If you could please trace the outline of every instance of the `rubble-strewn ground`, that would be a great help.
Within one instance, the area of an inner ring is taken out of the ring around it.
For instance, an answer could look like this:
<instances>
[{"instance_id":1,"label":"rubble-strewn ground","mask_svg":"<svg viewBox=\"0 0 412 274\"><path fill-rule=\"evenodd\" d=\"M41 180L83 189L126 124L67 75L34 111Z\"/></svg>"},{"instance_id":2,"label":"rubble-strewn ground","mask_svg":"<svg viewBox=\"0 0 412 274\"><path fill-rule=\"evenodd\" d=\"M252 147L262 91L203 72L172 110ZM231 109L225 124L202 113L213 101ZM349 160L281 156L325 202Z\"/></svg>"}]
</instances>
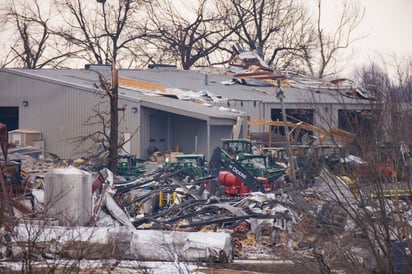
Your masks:
<instances>
[{"instance_id":1,"label":"rubble-strewn ground","mask_svg":"<svg viewBox=\"0 0 412 274\"><path fill-rule=\"evenodd\" d=\"M178 264L173 262L141 262L126 260L128 261L84 261L61 261L62 272L67 271L86 273L150 273L154 274L177 273L196 273L213 274L234 273L284 273L303 273L304 269L290 263L282 261L276 262L251 260L243 261L239 260L229 264L212 264L200 263L196 264L190 263L182 263ZM17 262L6 262L2 261L0 269L5 273L9 273L5 269L7 268L10 272L14 271L19 274L21 269L21 263ZM35 264L36 268L48 272L51 262L47 264ZM69 268L73 265L80 265L79 269Z\"/></svg>"},{"instance_id":2,"label":"rubble-strewn ground","mask_svg":"<svg viewBox=\"0 0 412 274\"><path fill-rule=\"evenodd\" d=\"M237 197L213 196L203 189L209 178L193 178L178 170L167 169L160 163L146 162L146 174L134 178L116 177L107 169L94 171L82 160L64 161L51 157L44 157L36 149L26 148L10 154L10 159L21 161L21 184L13 188L15 222L12 229L6 226L8 220L3 220L0 269L10 272L35 268L53 269L57 267L88 273L231 273L307 273L351 273L355 270L365 274L377 267L363 232L350 215L366 210L378 214L378 209L372 200L362 205L346 181L323 169L311 188L265 193L257 192ZM93 211L86 214L89 221L80 228L77 224L70 230L61 226L66 219L49 215L53 206L45 200L45 176L57 168L68 169L74 166L81 171L87 170L91 177L93 193ZM389 210L401 209L410 226L412 214L409 201L403 200L395 204L390 199L387 204ZM230 242L213 242L212 235L229 235ZM159 256L168 262L150 262L150 256ZM150 232L141 239L139 232ZM352 265L348 265L348 256L352 256ZM134 235L127 231L138 231Z\"/></svg>"}]
</instances>

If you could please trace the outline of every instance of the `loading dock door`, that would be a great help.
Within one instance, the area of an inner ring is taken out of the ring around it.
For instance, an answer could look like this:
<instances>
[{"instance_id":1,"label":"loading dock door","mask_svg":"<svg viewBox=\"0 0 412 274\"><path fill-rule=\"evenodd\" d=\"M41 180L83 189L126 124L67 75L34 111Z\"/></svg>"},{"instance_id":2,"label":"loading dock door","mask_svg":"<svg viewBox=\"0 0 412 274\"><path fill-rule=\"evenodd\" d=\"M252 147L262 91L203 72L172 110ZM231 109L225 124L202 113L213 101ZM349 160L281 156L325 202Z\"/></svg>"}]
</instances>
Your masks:
<instances>
[{"instance_id":1,"label":"loading dock door","mask_svg":"<svg viewBox=\"0 0 412 274\"><path fill-rule=\"evenodd\" d=\"M19 128L19 122L18 124L19 118L19 114L18 116L19 110L19 108L17 107L0 107L0 121L1 123L6 124L8 132L9 131L14 130Z\"/></svg>"},{"instance_id":2,"label":"loading dock door","mask_svg":"<svg viewBox=\"0 0 412 274\"><path fill-rule=\"evenodd\" d=\"M167 143L168 137L168 119L166 115L154 115L150 117L150 125L149 146L149 150L155 148L160 152L163 154L167 151L168 147L168 141ZM152 155L148 155L149 157Z\"/></svg>"}]
</instances>

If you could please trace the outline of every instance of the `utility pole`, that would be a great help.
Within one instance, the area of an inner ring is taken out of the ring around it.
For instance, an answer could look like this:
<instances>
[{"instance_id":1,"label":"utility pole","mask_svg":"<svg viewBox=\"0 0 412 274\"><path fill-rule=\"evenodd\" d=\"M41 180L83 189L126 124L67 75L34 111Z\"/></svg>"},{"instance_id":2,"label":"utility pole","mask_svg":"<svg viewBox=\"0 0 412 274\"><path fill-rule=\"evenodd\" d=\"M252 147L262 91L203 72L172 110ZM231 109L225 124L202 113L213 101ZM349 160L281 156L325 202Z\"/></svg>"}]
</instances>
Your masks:
<instances>
[{"instance_id":1,"label":"utility pole","mask_svg":"<svg viewBox=\"0 0 412 274\"><path fill-rule=\"evenodd\" d=\"M288 129L286 113L283 98L285 97L283 91L281 87L281 83L280 79L277 79L277 83L278 87L276 97L280 100L282 113L282 118L283 120L286 139L286 147L289 159L289 164L290 166L292 187L295 188L296 181L295 168L295 162L293 157L293 153L291 148L289 134L289 129Z\"/></svg>"}]
</instances>

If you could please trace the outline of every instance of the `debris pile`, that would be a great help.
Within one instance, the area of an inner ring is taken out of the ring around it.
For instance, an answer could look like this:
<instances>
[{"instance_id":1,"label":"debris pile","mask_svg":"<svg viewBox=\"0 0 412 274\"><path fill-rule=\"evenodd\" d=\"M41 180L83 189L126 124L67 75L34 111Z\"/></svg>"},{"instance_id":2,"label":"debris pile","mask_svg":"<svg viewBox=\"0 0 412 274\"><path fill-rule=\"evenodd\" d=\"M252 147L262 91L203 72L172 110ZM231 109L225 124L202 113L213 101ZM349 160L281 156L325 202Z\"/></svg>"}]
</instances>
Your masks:
<instances>
[{"instance_id":1,"label":"debris pile","mask_svg":"<svg viewBox=\"0 0 412 274\"><path fill-rule=\"evenodd\" d=\"M135 240L126 240L136 246L132 241L146 238L151 233L155 239L160 239L159 232L167 239L173 238L174 248L188 250L187 241L195 243L198 233L207 233L207 237L201 236L201 240L208 239L204 244L204 250L214 253L191 259L219 262L230 262L234 257L245 258L254 253L270 254L276 245L287 245L287 233L292 230L292 226L299 218L299 214L289 208L287 196L280 193L251 193L245 197L219 197L210 195L206 186L212 177L208 176L202 178L196 177L175 165L161 165L133 180L127 180L121 176L114 176L110 170L104 168L98 172L88 172L70 165L65 161L47 157L39 157L38 151L28 149L22 154L16 154L12 152L10 157L21 161L22 174L21 185L25 187L14 193L12 197L15 201L19 201L21 206L13 208L13 217L19 220L13 231L13 251L8 259L20 254L17 247L25 240L30 240L27 230L38 231L37 242L59 242L54 255L68 256L61 249L70 249L67 242L77 242L103 245L110 242L110 238L119 239L118 234L127 234ZM133 252L128 249L123 253L123 258L160 259L156 257L145 257L140 254L132 256ZM224 235L224 245L216 248L211 240L216 235ZM70 240L65 238L68 234L74 237ZM95 234L104 239L94 239ZM139 235L142 231L146 236L130 236ZM179 235L187 233L187 238ZM186 254L182 259L189 260ZM164 256L163 260L170 260Z\"/></svg>"},{"instance_id":2,"label":"debris pile","mask_svg":"<svg viewBox=\"0 0 412 274\"><path fill-rule=\"evenodd\" d=\"M257 52L253 51L246 51L238 45L232 46L232 55L228 63L230 72L234 73L232 79L228 81L224 81L223 84L228 85L238 84L256 86L279 86L301 88L317 92L328 92L334 94L340 94L347 97L371 100L376 100L377 92L376 87L362 87L351 80L346 78L341 78L329 80L321 80L295 71L283 70L275 70L271 67L261 58Z\"/></svg>"},{"instance_id":3,"label":"debris pile","mask_svg":"<svg viewBox=\"0 0 412 274\"><path fill-rule=\"evenodd\" d=\"M215 177L201 169L195 169L187 162L177 163L143 163L148 167L131 176L116 176L106 168L94 172L75 167L75 161L69 163L53 157L45 156L34 149L25 148L17 153L12 150L3 157L2 163L18 163L18 168L8 168L1 185L10 190L2 191L4 208L12 219L2 218L1 242L1 255L3 260L14 260L25 257L28 251L37 258L69 259L109 259L116 258L124 260L226 263L241 260L261 259L266 261L289 260L294 263L309 262L328 268L348 269L344 262L348 256L359 256L355 262L370 272L379 265L367 240L370 232L363 225L365 219L378 220L383 209L373 199L362 200L365 189L352 183L346 178L334 174L326 167L320 170L313 183L302 189L291 189L287 192L281 188L241 193L241 195L227 195L223 192L210 192L210 185ZM408 225L412 225L412 214L408 200L394 201L388 199L386 210L387 218L397 224L402 221ZM199 161L199 155L178 155L182 159ZM33 242L30 251L26 245ZM374 228L382 228L380 223ZM15 175L19 171L21 178ZM81 168L84 163L79 161Z\"/></svg>"}]
</instances>

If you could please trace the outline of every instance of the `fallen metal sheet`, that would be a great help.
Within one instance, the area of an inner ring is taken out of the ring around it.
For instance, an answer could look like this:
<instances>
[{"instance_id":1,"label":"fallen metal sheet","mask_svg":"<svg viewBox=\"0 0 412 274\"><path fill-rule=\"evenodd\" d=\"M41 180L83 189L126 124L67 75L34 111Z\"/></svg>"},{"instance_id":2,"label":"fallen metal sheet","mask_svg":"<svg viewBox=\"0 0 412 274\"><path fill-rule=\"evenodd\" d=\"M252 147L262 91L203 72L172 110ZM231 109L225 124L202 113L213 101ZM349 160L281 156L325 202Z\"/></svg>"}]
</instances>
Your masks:
<instances>
[{"instance_id":1,"label":"fallen metal sheet","mask_svg":"<svg viewBox=\"0 0 412 274\"><path fill-rule=\"evenodd\" d=\"M330 171L324 168L322 169L318 178L312 189L308 189L307 191L313 190L318 195L323 199L332 202L344 203L351 204L355 204L358 202L352 192L350 187L343 179L338 176L333 175Z\"/></svg>"},{"instance_id":2,"label":"fallen metal sheet","mask_svg":"<svg viewBox=\"0 0 412 274\"><path fill-rule=\"evenodd\" d=\"M104 204L108 211L110 212L111 216L127 227L130 228L134 228L133 224L132 223L126 213L121 209L110 195L111 194L105 193L105 200Z\"/></svg>"}]
</instances>

